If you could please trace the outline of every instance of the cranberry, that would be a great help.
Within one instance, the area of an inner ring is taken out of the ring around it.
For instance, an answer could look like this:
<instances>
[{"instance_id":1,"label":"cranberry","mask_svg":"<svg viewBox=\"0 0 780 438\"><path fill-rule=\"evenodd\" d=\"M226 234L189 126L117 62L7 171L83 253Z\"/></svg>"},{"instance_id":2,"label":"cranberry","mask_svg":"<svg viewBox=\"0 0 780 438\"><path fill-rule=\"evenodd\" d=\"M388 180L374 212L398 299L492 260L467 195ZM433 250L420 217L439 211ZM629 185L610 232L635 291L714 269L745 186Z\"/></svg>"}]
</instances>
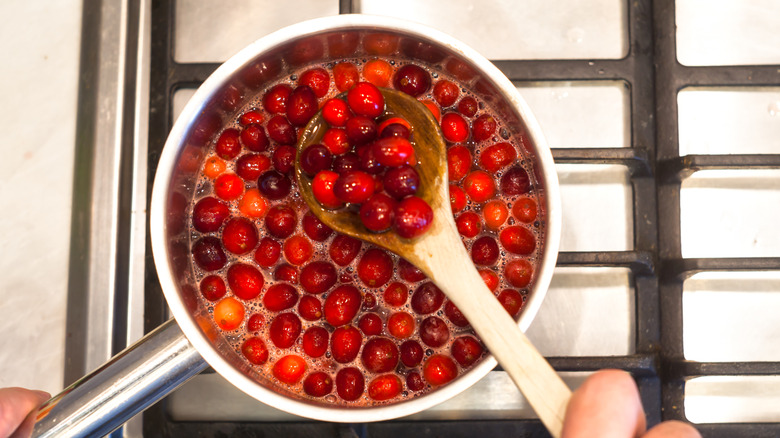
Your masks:
<instances>
[{"instance_id":1,"label":"cranberry","mask_svg":"<svg viewBox=\"0 0 780 438\"><path fill-rule=\"evenodd\" d=\"M504 269L504 275L508 283L515 287L522 288L527 286L530 282L533 272L533 267L531 263L522 259L514 260L507 263Z\"/></svg>"},{"instance_id":2,"label":"cranberry","mask_svg":"<svg viewBox=\"0 0 780 438\"><path fill-rule=\"evenodd\" d=\"M420 337L423 342L430 347L435 348L443 346L449 340L449 330L445 322L440 318L435 316L431 316L426 318L421 322L419 332L420 330Z\"/></svg>"},{"instance_id":3,"label":"cranberry","mask_svg":"<svg viewBox=\"0 0 780 438\"><path fill-rule=\"evenodd\" d=\"M340 369L336 376L336 390L339 397L346 401L355 401L364 393L365 383L363 375L357 368L350 367Z\"/></svg>"},{"instance_id":4,"label":"cranberry","mask_svg":"<svg viewBox=\"0 0 780 438\"><path fill-rule=\"evenodd\" d=\"M247 332L256 332L260 331L263 327L265 323L265 319L264 315L259 313L255 313L250 316L247 321Z\"/></svg>"},{"instance_id":5,"label":"cranberry","mask_svg":"<svg viewBox=\"0 0 780 438\"><path fill-rule=\"evenodd\" d=\"M506 195L510 196L519 195L527 193L531 190L530 180L527 172L521 167L516 166L507 170L502 176L500 182L500 190Z\"/></svg>"},{"instance_id":6,"label":"cranberry","mask_svg":"<svg viewBox=\"0 0 780 438\"><path fill-rule=\"evenodd\" d=\"M423 366L423 376L428 383L434 386L442 385L451 381L456 377L458 372L456 363L449 357L441 354L436 354L428 358L428 359Z\"/></svg>"},{"instance_id":7,"label":"cranberry","mask_svg":"<svg viewBox=\"0 0 780 438\"><path fill-rule=\"evenodd\" d=\"M340 363L349 363L357 357L362 343L362 335L358 329L351 325L347 325L336 328L331 335L331 351L333 359Z\"/></svg>"},{"instance_id":8,"label":"cranberry","mask_svg":"<svg viewBox=\"0 0 780 438\"><path fill-rule=\"evenodd\" d=\"M406 282L413 283L421 281L425 279L426 275L418 268L404 259L399 259L398 268L398 273L401 278Z\"/></svg>"},{"instance_id":9,"label":"cranberry","mask_svg":"<svg viewBox=\"0 0 780 438\"><path fill-rule=\"evenodd\" d=\"M326 37L329 57L333 59L344 58L353 56L360 41L358 33L333 32Z\"/></svg>"},{"instance_id":10,"label":"cranberry","mask_svg":"<svg viewBox=\"0 0 780 438\"><path fill-rule=\"evenodd\" d=\"M470 324L462 313L452 302L448 300L444 306L444 313L453 324L459 327L464 327Z\"/></svg>"},{"instance_id":11,"label":"cranberry","mask_svg":"<svg viewBox=\"0 0 780 438\"><path fill-rule=\"evenodd\" d=\"M393 274L393 261L386 251L376 248L371 248L366 251L358 262L357 271L359 277L365 285L372 288L376 287L380 287L387 283Z\"/></svg>"},{"instance_id":12,"label":"cranberry","mask_svg":"<svg viewBox=\"0 0 780 438\"><path fill-rule=\"evenodd\" d=\"M329 170L322 170L316 174L312 181L312 192L315 198L324 208L333 209L343 207L343 203L334 193L334 188L336 180L339 178L339 174Z\"/></svg>"},{"instance_id":13,"label":"cranberry","mask_svg":"<svg viewBox=\"0 0 780 438\"><path fill-rule=\"evenodd\" d=\"M302 223L303 230L310 239L319 242L326 240L334 231L319 219L310 211L303 216Z\"/></svg>"},{"instance_id":14,"label":"cranberry","mask_svg":"<svg viewBox=\"0 0 780 438\"><path fill-rule=\"evenodd\" d=\"M292 145L296 143L297 137L295 130L292 124L288 121L286 117L280 115L272 117L267 123L266 128L270 138L280 144L287 144Z\"/></svg>"},{"instance_id":15,"label":"cranberry","mask_svg":"<svg viewBox=\"0 0 780 438\"><path fill-rule=\"evenodd\" d=\"M333 388L333 380L327 373L320 371L309 374L303 381L303 389L306 394L313 397L322 397L332 392Z\"/></svg>"},{"instance_id":16,"label":"cranberry","mask_svg":"<svg viewBox=\"0 0 780 438\"><path fill-rule=\"evenodd\" d=\"M236 162L236 173L246 181L254 181L258 179L262 173L270 167L271 163L270 159L264 155L256 154L245 154L238 158Z\"/></svg>"},{"instance_id":17,"label":"cranberry","mask_svg":"<svg viewBox=\"0 0 780 438\"><path fill-rule=\"evenodd\" d=\"M371 118L363 116L355 116L349 119L348 119L345 125L345 131L350 144L357 146L374 140L377 136L377 126L374 120Z\"/></svg>"},{"instance_id":18,"label":"cranberry","mask_svg":"<svg viewBox=\"0 0 780 438\"><path fill-rule=\"evenodd\" d=\"M322 316L322 305L320 301L316 296L310 295L305 295L300 298L298 305L298 312L301 317L309 321L314 321L319 320Z\"/></svg>"},{"instance_id":19,"label":"cranberry","mask_svg":"<svg viewBox=\"0 0 780 438\"><path fill-rule=\"evenodd\" d=\"M535 201L528 197L522 197L516 201L512 207L512 215L521 222L527 223L531 223L537 218L537 206Z\"/></svg>"},{"instance_id":20,"label":"cranberry","mask_svg":"<svg viewBox=\"0 0 780 438\"><path fill-rule=\"evenodd\" d=\"M458 232L463 236L467 238L472 238L479 234L481 230L481 221L479 215L471 211L467 211L458 216L455 221Z\"/></svg>"},{"instance_id":21,"label":"cranberry","mask_svg":"<svg viewBox=\"0 0 780 438\"><path fill-rule=\"evenodd\" d=\"M412 64L408 64L398 69L393 79L393 83L396 89L412 96L417 97L428 91L431 84L431 77L429 73L420 67Z\"/></svg>"},{"instance_id":22,"label":"cranberry","mask_svg":"<svg viewBox=\"0 0 780 438\"><path fill-rule=\"evenodd\" d=\"M477 339L472 336L467 335L456 338L453 342L451 348L451 356L463 367L468 367L474 364L481 356L483 352L483 348Z\"/></svg>"},{"instance_id":23,"label":"cranberry","mask_svg":"<svg viewBox=\"0 0 780 438\"><path fill-rule=\"evenodd\" d=\"M467 96L462 98L458 104L458 111L464 116L469 118L474 116L479 108L477 101L472 96Z\"/></svg>"},{"instance_id":24,"label":"cranberry","mask_svg":"<svg viewBox=\"0 0 780 438\"><path fill-rule=\"evenodd\" d=\"M482 213L487 227L493 230L498 230L506 221L508 219L509 213L505 203L501 200L496 199L488 202L483 208Z\"/></svg>"},{"instance_id":25,"label":"cranberry","mask_svg":"<svg viewBox=\"0 0 780 438\"><path fill-rule=\"evenodd\" d=\"M394 374L385 374L376 377L369 383L367 392L369 397L370 398L377 401L383 401L392 399L402 392L402 383L399 377Z\"/></svg>"},{"instance_id":26,"label":"cranberry","mask_svg":"<svg viewBox=\"0 0 780 438\"><path fill-rule=\"evenodd\" d=\"M410 156L414 155L414 149L411 144L407 139L400 137L388 137L379 139L374 142L372 147L374 155L379 163L384 166L393 167L401 166L406 163Z\"/></svg>"},{"instance_id":27,"label":"cranberry","mask_svg":"<svg viewBox=\"0 0 780 438\"><path fill-rule=\"evenodd\" d=\"M332 70L332 73L334 77L334 82L338 90L342 92L347 91L353 87L359 80L359 72L356 66L349 62L342 62L335 65Z\"/></svg>"},{"instance_id":28,"label":"cranberry","mask_svg":"<svg viewBox=\"0 0 780 438\"><path fill-rule=\"evenodd\" d=\"M244 126L251 124L261 124L264 120L263 115L257 109L253 109L242 114L239 119L239 123Z\"/></svg>"},{"instance_id":29,"label":"cranberry","mask_svg":"<svg viewBox=\"0 0 780 438\"><path fill-rule=\"evenodd\" d=\"M354 170L358 170L360 166L360 159L358 155L354 153L350 152L339 156L334 159L332 167L332 170L339 174L342 174L348 171Z\"/></svg>"},{"instance_id":30,"label":"cranberry","mask_svg":"<svg viewBox=\"0 0 780 438\"><path fill-rule=\"evenodd\" d=\"M489 269L482 269L478 271L478 272L486 286L493 292L498 286L500 280L497 274L493 270Z\"/></svg>"},{"instance_id":31,"label":"cranberry","mask_svg":"<svg viewBox=\"0 0 780 438\"><path fill-rule=\"evenodd\" d=\"M409 290L403 283L399 282L393 282L386 288L383 294L384 301L389 305L395 307L403 306L406 302L409 294Z\"/></svg>"},{"instance_id":32,"label":"cranberry","mask_svg":"<svg viewBox=\"0 0 780 438\"><path fill-rule=\"evenodd\" d=\"M365 227L374 232L380 232L390 228L393 220L393 213L396 202L390 197L382 193L374 193L361 207L359 213L361 221Z\"/></svg>"},{"instance_id":33,"label":"cranberry","mask_svg":"<svg viewBox=\"0 0 780 438\"><path fill-rule=\"evenodd\" d=\"M249 124L241 132L241 142L250 150L256 152L261 152L266 150L269 144L267 136L264 130L260 125L254 124Z\"/></svg>"},{"instance_id":34,"label":"cranberry","mask_svg":"<svg viewBox=\"0 0 780 438\"><path fill-rule=\"evenodd\" d=\"M301 169L310 176L314 176L321 170L329 169L333 160L331 152L322 144L316 144L308 147L301 153L300 160Z\"/></svg>"},{"instance_id":35,"label":"cranberry","mask_svg":"<svg viewBox=\"0 0 780 438\"><path fill-rule=\"evenodd\" d=\"M495 184L492 176L484 171L477 170L470 173L464 178L463 186L467 194L472 201L481 203L487 201L495 195Z\"/></svg>"},{"instance_id":36,"label":"cranberry","mask_svg":"<svg viewBox=\"0 0 780 438\"><path fill-rule=\"evenodd\" d=\"M441 307L445 297L442 291L432 282L425 282L416 288L411 298L411 308L418 314L423 315L435 312Z\"/></svg>"},{"instance_id":37,"label":"cranberry","mask_svg":"<svg viewBox=\"0 0 780 438\"><path fill-rule=\"evenodd\" d=\"M410 129L406 125L399 123L392 123L380 129L380 138L400 138L409 139L411 133Z\"/></svg>"},{"instance_id":38,"label":"cranberry","mask_svg":"<svg viewBox=\"0 0 780 438\"><path fill-rule=\"evenodd\" d=\"M286 205L277 205L269 209L265 219L265 226L268 232L273 236L279 238L285 238L291 235L295 229L297 221L297 216L294 209Z\"/></svg>"},{"instance_id":39,"label":"cranberry","mask_svg":"<svg viewBox=\"0 0 780 438\"><path fill-rule=\"evenodd\" d=\"M329 251L330 258L337 264L341 266L345 266L352 262L359 252L363 242L359 240L343 234L338 234L330 244Z\"/></svg>"},{"instance_id":40,"label":"cranberry","mask_svg":"<svg viewBox=\"0 0 780 438\"><path fill-rule=\"evenodd\" d=\"M336 197L345 202L352 203L361 203L366 201L373 194L375 186L374 179L368 173L358 170L346 172L340 175L334 185L334 193Z\"/></svg>"},{"instance_id":41,"label":"cranberry","mask_svg":"<svg viewBox=\"0 0 780 438\"><path fill-rule=\"evenodd\" d=\"M381 173L384 169L384 166L381 165L377 159L374 149L370 147L364 149L362 154L358 154L360 158L360 169L368 173L373 175Z\"/></svg>"},{"instance_id":42,"label":"cranberry","mask_svg":"<svg viewBox=\"0 0 780 438\"><path fill-rule=\"evenodd\" d=\"M526 228L519 226L513 226L503 229L499 235L502 246L508 251L515 254L526 255L530 255L535 249L536 243L534 234Z\"/></svg>"},{"instance_id":43,"label":"cranberry","mask_svg":"<svg viewBox=\"0 0 780 438\"><path fill-rule=\"evenodd\" d=\"M382 373L392 371L397 365L399 358L399 353L398 348L394 342L388 338L384 337L373 337L366 343L361 354L361 361L367 371L377 373Z\"/></svg>"},{"instance_id":44,"label":"cranberry","mask_svg":"<svg viewBox=\"0 0 780 438\"><path fill-rule=\"evenodd\" d=\"M256 337L252 337L244 341L241 347L241 351L245 358L251 363L257 365L261 365L267 362L269 355L268 349L262 339Z\"/></svg>"},{"instance_id":45,"label":"cranberry","mask_svg":"<svg viewBox=\"0 0 780 438\"><path fill-rule=\"evenodd\" d=\"M523 305L524 301L522 296L517 290L507 289L498 294L498 299L501 304L510 315L510 316L515 317L520 311Z\"/></svg>"},{"instance_id":46,"label":"cranberry","mask_svg":"<svg viewBox=\"0 0 780 438\"><path fill-rule=\"evenodd\" d=\"M515 161L517 157L517 153L514 147L510 144L506 142L501 142L484 149L480 155L480 164L486 171L495 173Z\"/></svg>"},{"instance_id":47,"label":"cranberry","mask_svg":"<svg viewBox=\"0 0 780 438\"><path fill-rule=\"evenodd\" d=\"M224 282L221 277L214 275L210 275L201 280L199 288L203 297L209 301L216 301L222 298L226 293L226 287Z\"/></svg>"},{"instance_id":48,"label":"cranberry","mask_svg":"<svg viewBox=\"0 0 780 438\"><path fill-rule=\"evenodd\" d=\"M298 81L300 85L308 86L318 98L324 97L328 92L330 84L330 77L328 72L323 68L319 67L310 69L302 73Z\"/></svg>"},{"instance_id":49,"label":"cranberry","mask_svg":"<svg viewBox=\"0 0 780 438\"><path fill-rule=\"evenodd\" d=\"M406 379L406 383L407 387L412 391L418 391L422 390L425 386L425 382L419 372L413 371L408 374Z\"/></svg>"},{"instance_id":50,"label":"cranberry","mask_svg":"<svg viewBox=\"0 0 780 438\"><path fill-rule=\"evenodd\" d=\"M255 261L262 267L269 267L275 265L281 254L281 244L268 237L264 237L260 242L254 257Z\"/></svg>"},{"instance_id":51,"label":"cranberry","mask_svg":"<svg viewBox=\"0 0 780 438\"><path fill-rule=\"evenodd\" d=\"M229 201L239 198L244 191L244 182L238 175L231 173L224 173L217 177L214 183L214 191L218 198Z\"/></svg>"},{"instance_id":52,"label":"cranberry","mask_svg":"<svg viewBox=\"0 0 780 438\"><path fill-rule=\"evenodd\" d=\"M375 313L366 313L360 318L358 322L358 326L365 336L373 336L378 335L382 332L382 328L383 324L381 318Z\"/></svg>"},{"instance_id":53,"label":"cranberry","mask_svg":"<svg viewBox=\"0 0 780 438\"><path fill-rule=\"evenodd\" d=\"M192 216L193 227L197 230L204 233L213 232L218 230L229 215L230 211L227 205L215 198L211 197L205 197L198 201L194 206Z\"/></svg>"},{"instance_id":54,"label":"cranberry","mask_svg":"<svg viewBox=\"0 0 780 438\"><path fill-rule=\"evenodd\" d=\"M251 265L243 263L235 263L227 270L227 278L228 284L234 295L243 300L251 300L259 295L264 284L264 278L261 272Z\"/></svg>"},{"instance_id":55,"label":"cranberry","mask_svg":"<svg viewBox=\"0 0 780 438\"><path fill-rule=\"evenodd\" d=\"M232 331L238 328L241 324L245 315L245 308L238 300L232 297L226 297L221 300L214 306L213 313L214 320L218 327L224 331Z\"/></svg>"},{"instance_id":56,"label":"cranberry","mask_svg":"<svg viewBox=\"0 0 780 438\"><path fill-rule=\"evenodd\" d=\"M389 55L394 53L397 49L399 37L395 35L376 32L378 33L372 33L366 34L363 40L363 46L367 53L374 55Z\"/></svg>"},{"instance_id":57,"label":"cranberry","mask_svg":"<svg viewBox=\"0 0 780 438\"><path fill-rule=\"evenodd\" d=\"M383 113L385 104L383 96L378 88L374 85L368 82L360 82L348 91L347 96L347 102L350 108L355 114L368 117L375 118Z\"/></svg>"},{"instance_id":58,"label":"cranberry","mask_svg":"<svg viewBox=\"0 0 780 438\"><path fill-rule=\"evenodd\" d=\"M224 89L220 100L221 102L221 108L228 112L231 112L236 110L242 99L242 93L235 85L231 84Z\"/></svg>"},{"instance_id":59,"label":"cranberry","mask_svg":"<svg viewBox=\"0 0 780 438\"><path fill-rule=\"evenodd\" d=\"M269 89L264 95L262 100L263 106L268 112L276 114L285 112L287 100L292 91L292 87L286 84L278 84Z\"/></svg>"},{"instance_id":60,"label":"cranberry","mask_svg":"<svg viewBox=\"0 0 780 438\"><path fill-rule=\"evenodd\" d=\"M298 302L298 293L296 289L290 285L285 283L278 283L269 287L263 296L262 301L266 309L275 312L277 312L291 308Z\"/></svg>"},{"instance_id":61,"label":"cranberry","mask_svg":"<svg viewBox=\"0 0 780 438\"><path fill-rule=\"evenodd\" d=\"M450 203L452 212L455 213L464 209L467 203L467 199L466 194L460 187L454 185L450 185L449 189L450 197Z\"/></svg>"},{"instance_id":62,"label":"cranberry","mask_svg":"<svg viewBox=\"0 0 780 438\"><path fill-rule=\"evenodd\" d=\"M416 340L409 340L402 343L400 347L400 361L406 366L410 368L416 367L421 362L424 355L424 351L421 345Z\"/></svg>"},{"instance_id":63,"label":"cranberry","mask_svg":"<svg viewBox=\"0 0 780 438\"><path fill-rule=\"evenodd\" d=\"M293 313L287 312L289 313L282 313L274 317L269 327L269 336L271 340L277 348L289 348L294 345L301 332L302 326L299 317Z\"/></svg>"},{"instance_id":64,"label":"cranberry","mask_svg":"<svg viewBox=\"0 0 780 438\"><path fill-rule=\"evenodd\" d=\"M222 237L222 243L227 250L235 254L240 255L245 254L253 250L257 246L259 238L257 230L254 224L249 220L245 218L233 218L228 221L223 228Z\"/></svg>"},{"instance_id":65,"label":"cranberry","mask_svg":"<svg viewBox=\"0 0 780 438\"><path fill-rule=\"evenodd\" d=\"M290 172L294 168L296 152L296 148L290 145L279 145L273 153L273 162L275 167L279 172L286 173Z\"/></svg>"},{"instance_id":66,"label":"cranberry","mask_svg":"<svg viewBox=\"0 0 780 438\"><path fill-rule=\"evenodd\" d=\"M282 264L276 268L274 272L274 280L286 282L292 284L297 284L299 275L298 270L294 267L288 264Z\"/></svg>"},{"instance_id":67,"label":"cranberry","mask_svg":"<svg viewBox=\"0 0 780 438\"><path fill-rule=\"evenodd\" d=\"M496 131L497 125L496 121L492 115L488 114L483 114L474 120L472 127L472 136L475 141L481 141L486 140L492 137Z\"/></svg>"},{"instance_id":68,"label":"cranberry","mask_svg":"<svg viewBox=\"0 0 780 438\"><path fill-rule=\"evenodd\" d=\"M339 127L343 127L352 115L347 104L344 100L337 98L331 98L323 104L322 115L323 119L331 126Z\"/></svg>"},{"instance_id":69,"label":"cranberry","mask_svg":"<svg viewBox=\"0 0 780 438\"><path fill-rule=\"evenodd\" d=\"M437 103L443 108L451 106L457 101L460 91L458 85L451 81L447 80L440 80L435 85L433 89L433 96Z\"/></svg>"},{"instance_id":70,"label":"cranberry","mask_svg":"<svg viewBox=\"0 0 780 438\"><path fill-rule=\"evenodd\" d=\"M324 328L319 326L312 326L305 331L302 338L302 347L305 353L309 356L315 358L323 356L327 351L328 347L329 335L328 331Z\"/></svg>"},{"instance_id":71,"label":"cranberry","mask_svg":"<svg viewBox=\"0 0 780 438\"><path fill-rule=\"evenodd\" d=\"M363 310L370 310L375 309L377 305L377 301L375 296L371 293L366 293L364 296L362 307ZM351 277L349 281L350 283L351 281Z\"/></svg>"},{"instance_id":72,"label":"cranberry","mask_svg":"<svg viewBox=\"0 0 780 438\"><path fill-rule=\"evenodd\" d=\"M286 260L293 265L300 265L309 260L313 254L314 250L310 240L303 236L295 235L297 236L292 236L285 240L283 248Z\"/></svg>"},{"instance_id":73,"label":"cranberry","mask_svg":"<svg viewBox=\"0 0 780 438\"><path fill-rule=\"evenodd\" d=\"M302 286L306 292L313 294L319 294L325 292L336 283L337 277L337 272L335 267L330 263L323 261L315 261L305 266L301 271L300 280Z\"/></svg>"},{"instance_id":74,"label":"cranberry","mask_svg":"<svg viewBox=\"0 0 780 438\"><path fill-rule=\"evenodd\" d=\"M471 250L471 257L473 262L478 265L493 265L498 260L499 254L499 250L498 245L493 237L489 236L482 236L473 243Z\"/></svg>"},{"instance_id":75,"label":"cranberry","mask_svg":"<svg viewBox=\"0 0 780 438\"><path fill-rule=\"evenodd\" d=\"M326 130L321 140L323 145L331 152L331 154L337 156L346 153L350 148L350 144L347 133L344 128L334 128L336 127Z\"/></svg>"},{"instance_id":76,"label":"cranberry","mask_svg":"<svg viewBox=\"0 0 780 438\"><path fill-rule=\"evenodd\" d=\"M395 231L401 238L413 238L419 236L427 231L433 223L433 211L428 203L419 197L413 196L409 196L398 203L395 209L394 226Z\"/></svg>"},{"instance_id":77,"label":"cranberry","mask_svg":"<svg viewBox=\"0 0 780 438\"><path fill-rule=\"evenodd\" d=\"M325 300L323 308L326 321L334 327L338 327L349 323L357 314L360 309L362 298L358 289L351 285L341 285L329 293Z\"/></svg>"},{"instance_id":78,"label":"cranberry","mask_svg":"<svg viewBox=\"0 0 780 438\"><path fill-rule=\"evenodd\" d=\"M463 146L454 146L447 149L448 173L449 181L458 181L467 175L470 169L471 169L472 159L471 153L467 147Z\"/></svg>"},{"instance_id":79,"label":"cranberry","mask_svg":"<svg viewBox=\"0 0 780 438\"><path fill-rule=\"evenodd\" d=\"M390 334L399 339L405 339L410 337L414 333L415 327L415 320L408 312L397 312L392 314L387 320L387 329Z\"/></svg>"},{"instance_id":80,"label":"cranberry","mask_svg":"<svg viewBox=\"0 0 780 438\"><path fill-rule=\"evenodd\" d=\"M451 112L443 115L441 122L442 134L446 140L455 143L462 142L469 138L469 126L465 119L458 113Z\"/></svg>"},{"instance_id":81,"label":"cranberry","mask_svg":"<svg viewBox=\"0 0 780 438\"><path fill-rule=\"evenodd\" d=\"M241 145L239 141L239 132L235 129L225 129L219 137L215 146L215 151L218 156L226 160L231 160L238 156L241 150Z\"/></svg>"},{"instance_id":82,"label":"cranberry","mask_svg":"<svg viewBox=\"0 0 780 438\"><path fill-rule=\"evenodd\" d=\"M296 384L302 377L306 370L306 361L301 357L295 354L291 354L282 357L276 361L273 367L272 372L275 378L284 383L291 385Z\"/></svg>"},{"instance_id":83,"label":"cranberry","mask_svg":"<svg viewBox=\"0 0 780 438\"><path fill-rule=\"evenodd\" d=\"M287 197L291 191L292 185L291 180L285 175L275 170L270 170L263 173L258 180L258 188L263 195L272 200L279 200Z\"/></svg>"}]
</instances>

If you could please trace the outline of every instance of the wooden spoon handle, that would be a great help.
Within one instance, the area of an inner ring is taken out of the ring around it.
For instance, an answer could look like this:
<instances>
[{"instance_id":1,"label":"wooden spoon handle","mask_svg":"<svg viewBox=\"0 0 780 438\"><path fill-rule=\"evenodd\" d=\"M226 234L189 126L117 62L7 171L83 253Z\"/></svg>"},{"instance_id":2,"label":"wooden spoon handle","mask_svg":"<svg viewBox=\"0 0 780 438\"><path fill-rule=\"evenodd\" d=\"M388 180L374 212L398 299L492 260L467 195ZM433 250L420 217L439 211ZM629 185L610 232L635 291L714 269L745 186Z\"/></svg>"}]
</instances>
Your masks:
<instances>
[{"instance_id":1,"label":"wooden spoon handle","mask_svg":"<svg viewBox=\"0 0 780 438\"><path fill-rule=\"evenodd\" d=\"M458 235L454 233L443 232L434 234L425 239L417 255L427 267L418 266L429 275L469 321L491 353L516 384L553 437L560 437L564 415L572 392L538 351L484 283L473 264Z\"/></svg>"}]
</instances>

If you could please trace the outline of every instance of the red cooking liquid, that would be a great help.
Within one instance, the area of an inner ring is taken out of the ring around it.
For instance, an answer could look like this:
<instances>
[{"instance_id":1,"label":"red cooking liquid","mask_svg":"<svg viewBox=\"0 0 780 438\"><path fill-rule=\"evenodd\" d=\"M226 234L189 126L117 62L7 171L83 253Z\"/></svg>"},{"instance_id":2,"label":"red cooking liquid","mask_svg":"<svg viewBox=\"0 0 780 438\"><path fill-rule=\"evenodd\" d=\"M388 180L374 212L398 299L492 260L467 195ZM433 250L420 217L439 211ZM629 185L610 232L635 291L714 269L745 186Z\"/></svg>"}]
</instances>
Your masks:
<instances>
[{"instance_id":1,"label":"red cooking liquid","mask_svg":"<svg viewBox=\"0 0 780 438\"><path fill-rule=\"evenodd\" d=\"M471 84L456 80L439 65L422 67L389 57L380 63L373 59L348 59L341 63L305 67L263 89L215 135L190 211L194 214L192 233L195 275L201 289L200 303L217 318L215 325L229 329L222 334L249 366L279 385L279 390L306 399L335 405L368 406L392 403L427 393L456 378L481 361L486 353L474 332L452 304L418 270L392 253L335 233L313 217L297 190L292 163L295 139L314 110L355 82L366 80L414 94L438 115L448 148L452 206L465 245L485 281L508 312L517 317L533 283L540 254L543 231L539 196L521 136L512 136L492 109L468 90ZM342 171L356 162L345 159L329 168ZM215 163L222 159L227 166L223 173ZM236 311L236 301L243 304L244 312ZM372 70L363 70L368 60Z\"/></svg>"}]
</instances>

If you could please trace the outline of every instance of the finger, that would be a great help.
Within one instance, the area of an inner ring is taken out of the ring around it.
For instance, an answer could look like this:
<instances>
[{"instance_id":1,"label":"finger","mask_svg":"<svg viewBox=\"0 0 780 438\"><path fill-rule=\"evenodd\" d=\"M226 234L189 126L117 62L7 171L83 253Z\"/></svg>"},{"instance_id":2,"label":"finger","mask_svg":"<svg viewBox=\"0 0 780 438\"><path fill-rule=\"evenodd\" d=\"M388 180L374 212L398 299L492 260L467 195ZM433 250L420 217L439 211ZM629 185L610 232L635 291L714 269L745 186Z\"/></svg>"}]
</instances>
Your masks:
<instances>
[{"instance_id":1,"label":"finger","mask_svg":"<svg viewBox=\"0 0 780 438\"><path fill-rule=\"evenodd\" d=\"M47 393L40 391L33 391L22 388L2 388L0 391L0 437L7 437L14 433L31 413L39 406L50 397Z\"/></svg>"},{"instance_id":2,"label":"finger","mask_svg":"<svg viewBox=\"0 0 780 438\"><path fill-rule=\"evenodd\" d=\"M636 384L628 373L618 370L602 370L591 375L573 394L568 406L561 438L589 438L593 437L608 438L630 438L637 437L645 431L646 425L644 413Z\"/></svg>"},{"instance_id":3,"label":"finger","mask_svg":"<svg viewBox=\"0 0 780 438\"><path fill-rule=\"evenodd\" d=\"M687 423L671 420L673 421L667 421L659 424L650 429L646 434L642 435L642 438L701 438L700 434L694 427Z\"/></svg>"}]
</instances>

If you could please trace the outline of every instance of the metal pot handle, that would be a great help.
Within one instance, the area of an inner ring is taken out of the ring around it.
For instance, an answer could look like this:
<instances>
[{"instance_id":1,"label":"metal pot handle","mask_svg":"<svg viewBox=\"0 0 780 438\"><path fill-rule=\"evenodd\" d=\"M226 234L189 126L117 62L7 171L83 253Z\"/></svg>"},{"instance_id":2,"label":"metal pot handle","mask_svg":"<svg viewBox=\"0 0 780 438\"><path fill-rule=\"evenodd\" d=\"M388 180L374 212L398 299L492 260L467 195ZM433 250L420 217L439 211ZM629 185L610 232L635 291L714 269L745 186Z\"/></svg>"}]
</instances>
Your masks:
<instances>
[{"instance_id":1,"label":"metal pot handle","mask_svg":"<svg viewBox=\"0 0 780 438\"><path fill-rule=\"evenodd\" d=\"M48 401L40 408L32 436L37 437L69 436L74 437L107 435L138 413L142 411L205 369L208 365L195 348L186 338L175 320L171 319L114 357L104 365L76 382Z\"/></svg>"}]
</instances>

